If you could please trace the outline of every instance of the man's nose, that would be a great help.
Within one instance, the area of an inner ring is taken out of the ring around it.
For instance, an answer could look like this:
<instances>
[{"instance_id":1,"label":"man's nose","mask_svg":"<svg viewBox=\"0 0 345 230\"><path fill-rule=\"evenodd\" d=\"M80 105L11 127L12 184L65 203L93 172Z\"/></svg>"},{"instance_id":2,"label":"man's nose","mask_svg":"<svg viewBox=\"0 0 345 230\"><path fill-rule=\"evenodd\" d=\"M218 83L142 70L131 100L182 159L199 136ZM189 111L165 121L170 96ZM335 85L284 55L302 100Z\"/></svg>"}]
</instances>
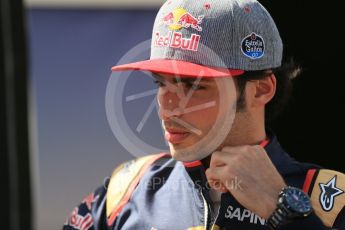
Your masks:
<instances>
[{"instance_id":1,"label":"man's nose","mask_svg":"<svg viewBox=\"0 0 345 230\"><path fill-rule=\"evenodd\" d=\"M178 117L182 115L183 114L183 110L179 105L181 99L178 97L177 92L172 92L167 89L163 88L159 88L157 95L157 98L159 106L159 115L160 119L165 120L169 119L172 116Z\"/></svg>"}]
</instances>

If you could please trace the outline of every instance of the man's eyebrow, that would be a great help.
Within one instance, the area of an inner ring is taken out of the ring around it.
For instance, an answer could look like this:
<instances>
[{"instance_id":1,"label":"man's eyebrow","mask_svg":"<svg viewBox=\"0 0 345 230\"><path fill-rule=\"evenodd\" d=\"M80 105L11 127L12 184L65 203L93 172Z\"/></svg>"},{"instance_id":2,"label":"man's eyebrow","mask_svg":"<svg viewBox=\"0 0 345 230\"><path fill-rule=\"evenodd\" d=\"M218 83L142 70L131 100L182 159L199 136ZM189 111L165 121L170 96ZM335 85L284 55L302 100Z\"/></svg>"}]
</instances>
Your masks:
<instances>
[{"instance_id":1,"label":"man's eyebrow","mask_svg":"<svg viewBox=\"0 0 345 230\"><path fill-rule=\"evenodd\" d=\"M174 83L180 82L185 83L194 83L195 81L199 81L200 79L200 82L198 83L205 82L211 82L212 79L208 78L200 78L202 79L194 78L174 78Z\"/></svg>"}]
</instances>

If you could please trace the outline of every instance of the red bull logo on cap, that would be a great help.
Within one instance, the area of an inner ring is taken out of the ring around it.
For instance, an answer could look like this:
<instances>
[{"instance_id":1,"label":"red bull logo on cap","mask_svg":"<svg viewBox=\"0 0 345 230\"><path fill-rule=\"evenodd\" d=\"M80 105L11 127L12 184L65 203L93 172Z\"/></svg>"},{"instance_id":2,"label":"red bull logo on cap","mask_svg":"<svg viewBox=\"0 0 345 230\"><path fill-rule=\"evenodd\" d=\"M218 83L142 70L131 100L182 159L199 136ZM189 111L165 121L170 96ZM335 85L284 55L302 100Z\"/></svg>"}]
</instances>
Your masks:
<instances>
[{"instance_id":1,"label":"red bull logo on cap","mask_svg":"<svg viewBox=\"0 0 345 230\"><path fill-rule=\"evenodd\" d=\"M162 23L168 26L172 30L178 30L182 28L192 28L198 31L202 31L202 27L199 25L201 24L204 17L203 15L196 17L182 8L178 8L171 12L170 12L162 18Z\"/></svg>"},{"instance_id":2,"label":"red bull logo on cap","mask_svg":"<svg viewBox=\"0 0 345 230\"><path fill-rule=\"evenodd\" d=\"M174 32L169 31L167 35L162 35L158 32L157 31L155 35L154 46L157 47L169 47L179 49L194 51L198 50L199 41L200 39L200 35L194 34L192 34L190 38L183 38L182 33L174 31Z\"/></svg>"},{"instance_id":3,"label":"red bull logo on cap","mask_svg":"<svg viewBox=\"0 0 345 230\"><path fill-rule=\"evenodd\" d=\"M202 31L202 27L200 25L204 17L203 15L196 17L182 8L178 8L173 11L165 15L162 19L162 23L167 26L168 26L171 31L164 35L157 31L155 34L155 38L153 43L155 47L169 47L173 48L178 49L193 51L197 51L200 39L200 35L192 33L189 37L184 37L182 33L175 30L179 30L183 28L190 28L194 29L198 31Z\"/></svg>"}]
</instances>

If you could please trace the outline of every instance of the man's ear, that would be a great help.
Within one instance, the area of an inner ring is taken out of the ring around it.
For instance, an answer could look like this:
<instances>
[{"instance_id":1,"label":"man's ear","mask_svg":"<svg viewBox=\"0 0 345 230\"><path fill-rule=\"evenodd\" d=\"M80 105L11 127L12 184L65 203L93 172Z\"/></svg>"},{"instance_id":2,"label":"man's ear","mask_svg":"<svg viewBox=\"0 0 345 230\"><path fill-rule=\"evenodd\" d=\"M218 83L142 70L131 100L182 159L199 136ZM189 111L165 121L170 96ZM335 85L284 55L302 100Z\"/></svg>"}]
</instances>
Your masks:
<instances>
[{"instance_id":1,"label":"man's ear","mask_svg":"<svg viewBox=\"0 0 345 230\"><path fill-rule=\"evenodd\" d=\"M257 81L256 83L255 90L256 90L255 95L253 99L254 100L254 104L263 106L267 104L274 96L276 91L276 78L273 72L264 78Z\"/></svg>"}]
</instances>

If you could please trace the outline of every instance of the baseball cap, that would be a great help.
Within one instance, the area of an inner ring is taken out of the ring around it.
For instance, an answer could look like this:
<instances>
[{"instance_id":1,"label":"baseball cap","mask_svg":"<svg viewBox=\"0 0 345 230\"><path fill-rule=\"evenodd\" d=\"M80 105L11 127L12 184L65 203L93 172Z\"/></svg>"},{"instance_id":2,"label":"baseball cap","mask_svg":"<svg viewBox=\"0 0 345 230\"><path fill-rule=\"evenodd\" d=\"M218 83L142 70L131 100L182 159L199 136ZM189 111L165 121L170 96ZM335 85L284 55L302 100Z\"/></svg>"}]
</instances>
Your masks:
<instances>
[{"instance_id":1,"label":"baseball cap","mask_svg":"<svg viewBox=\"0 0 345 230\"><path fill-rule=\"evenodd\" d=\"M157 73L178 75L184 77L197 77L201 75L205 77L214 77L237 76L242 74L246 71L264 70L279 67L282 61L283 45L277 28L272 18L266 9L257 0L200 0L196 1L188 0L167 0L160 9L157 14L152 31L151 52L149 60L145 60L112 67L112 71L141 70Z\"/></svg>"}]
</instances>

